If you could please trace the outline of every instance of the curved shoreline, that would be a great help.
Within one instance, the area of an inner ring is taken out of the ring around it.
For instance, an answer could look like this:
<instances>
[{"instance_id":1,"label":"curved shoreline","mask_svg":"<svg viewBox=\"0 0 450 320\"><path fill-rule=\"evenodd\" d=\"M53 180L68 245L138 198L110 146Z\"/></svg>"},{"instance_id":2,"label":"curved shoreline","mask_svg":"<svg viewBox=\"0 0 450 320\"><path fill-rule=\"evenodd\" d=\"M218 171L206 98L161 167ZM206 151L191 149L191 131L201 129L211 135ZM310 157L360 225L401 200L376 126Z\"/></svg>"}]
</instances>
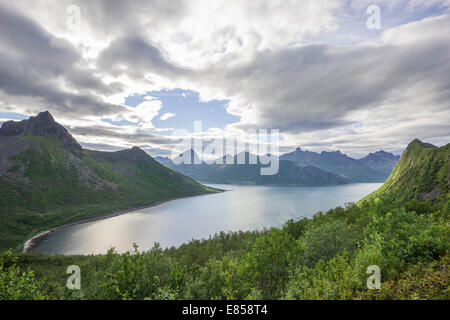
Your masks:
<instances>
[{"instance_id":1,"label":"curved shoreline","mask_svg":"<svg viewBox=\"0 0 450 320\"><path fill-rule=\"evenodd\" d=\"M117 212L89 219L79 221L60 226L40 233L25 241L24 244L22 253L28 253L32 251L41 241L43 239L50 235L52 233L64 229L77 225L92 222L106 219L121 215L135 211L148 208L154 207L169 201L177 200L187 198L208 195L214 194L227 191L226 190L214 189L220 192L214 192L202 194L192 195L173 198L164 200L148 205L117 211Z\"/></svg>"}]
</instances>

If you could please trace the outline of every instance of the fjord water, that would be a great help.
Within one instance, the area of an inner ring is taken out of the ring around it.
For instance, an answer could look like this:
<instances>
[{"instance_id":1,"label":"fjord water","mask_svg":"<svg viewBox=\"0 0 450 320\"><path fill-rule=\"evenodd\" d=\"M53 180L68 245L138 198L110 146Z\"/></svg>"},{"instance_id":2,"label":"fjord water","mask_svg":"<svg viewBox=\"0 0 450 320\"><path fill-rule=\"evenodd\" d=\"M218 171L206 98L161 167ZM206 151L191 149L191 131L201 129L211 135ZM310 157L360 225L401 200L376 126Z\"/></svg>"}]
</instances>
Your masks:
<instances>
[{"instance_id":1,"label":"fjord water","mask_svg":"<svg viewBox=\"0 0 450 320\"><path fill-rule=\"evenodd\" d=\"M140 250L148 250L158 241L162 247L178 246L193 239L207 238L221 231L253 230L280 226L288 220L311 216L319 211L324 211L346 203L357 201L380 187L382 183L356 183L347 185L318 187L243 186L208 184L213 187L228 190L227 192L174 200L156 206L138 210L122 215L102 220L77 225L54 232L40 243L33 251L57 254L103 254L113 246L119 253L133 249L133 243L138 244Z\"/></svg>"}]
</instances>

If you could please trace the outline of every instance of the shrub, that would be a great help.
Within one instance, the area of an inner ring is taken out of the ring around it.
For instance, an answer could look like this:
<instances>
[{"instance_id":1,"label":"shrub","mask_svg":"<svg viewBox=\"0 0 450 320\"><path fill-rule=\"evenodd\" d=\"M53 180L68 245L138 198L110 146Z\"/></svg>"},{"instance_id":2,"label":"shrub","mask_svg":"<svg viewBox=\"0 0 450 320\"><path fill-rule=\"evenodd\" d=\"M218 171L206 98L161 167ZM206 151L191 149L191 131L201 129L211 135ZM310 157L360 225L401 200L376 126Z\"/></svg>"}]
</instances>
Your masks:
<instances>
[{"instance_id":1,"label":"shrub","mask_svg":"<svg viewBox=\"0 0 450 320\"><path fill-rule=\"evenodd\" d=\"M38 289L38 283L33 272L34 271L25 271L20 269L17 265L17 257L13 257L11 251L9 251L0 257L0 300L40 300L48 298Z\"/></svg>"},{"instance_id":2,"label":"shrub","mask_svg":"<svg viewBox=\"0 0 450 320\"><path fill-rule=\"evenodd\" d=\"M357 242L357 235L350 226L348 226L346 222L341 220L338 220L329 222L307 230L303 239L305 246L305 264L310 267L312 267L320 260L328 261L339 253L346 251L352 251L356 248Z\"/></svg>"}]
</instances>

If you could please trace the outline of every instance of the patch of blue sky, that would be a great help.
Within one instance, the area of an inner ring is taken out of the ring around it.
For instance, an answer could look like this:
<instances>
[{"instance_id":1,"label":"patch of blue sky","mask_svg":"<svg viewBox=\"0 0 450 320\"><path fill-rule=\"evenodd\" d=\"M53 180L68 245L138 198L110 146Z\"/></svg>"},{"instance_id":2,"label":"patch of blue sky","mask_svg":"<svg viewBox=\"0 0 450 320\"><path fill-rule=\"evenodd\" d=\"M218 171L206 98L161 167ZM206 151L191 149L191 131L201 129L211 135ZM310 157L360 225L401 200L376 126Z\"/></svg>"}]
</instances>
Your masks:
<instances>
[{"instance_id":1,"label":"patch of blue sky","mask_svg":"<svg viewBox=\"0 0 450 320\"><path fill-rule=\"evenodd\" d=\"M29 117L28 115L20 114L21 113L7 112L0 112L0 118L7 119L17 120L21 120L28 119Z\"/></svg>"},{"instance_id":2,"label":"patch of blue sky","mask_svg":"<svg viewBox=\"0 0 450 320\"><path fill-rule=\"evenodd\" d=\"M393 6L384 4L376 0L364 7L359 7L355 9L349 6L335 13L339 20L339 24L338 28L335 32L327 33L305 38L306 43L318 43L325 44L329 46L347 46L354 45L368 41L378 39L384 31L409 23L421 20L425 18L439 16L450 13L448 8L439 3L425 3L425 5L414 7L408 6L408 1L399 2ZM369 5L378 5L380 9L380 29L373 28L369 29L367 26L367 20L374 12L367 13L366 10Z\"/></svg>"},{"instance_id":3,"label":"patch of blue sky","mask_svg":"<svg viewBox=\"0 0 450 320\"><path fill-rule=\"evenodd\" d=\"M114 121L108 118L103 118L102 121L118 126L122 126L133 125L136 124L127 120Z\"/></svg>"},{"instance_id":4,"label":"patch of blue sky","mask_svg":"<svg viewBox=\"0 0 450 320\"><path fill-rule=\"evenodd\" d=\"M199 101L199 93L194 91L178 89L171 90L151 91L141 95L133 95L126 98L125 105L135 107L144 101L144 97L151 96L161 101L162 105L158 115L151 121L156 128L164 128L185 129L192 133L194 126L194 121L202 121L202 127L204 131L210 128L223 128L227 125L239 121L239 117L229 114L226 110L226 106L230 100L216 100L205 102ZM176 115L165 120L161 120L160 117L168 112Z\"/></svg>"},{"instance_id":5,"label":"patch of blue sky","mask_svg":"<svg viewBox=\"0 0 450 320\"><path fill-rule=\"evenodd\" d=\"M381 21L383 26L383 19L386 26L384 27L394 27L402 25L408 23L421 20L425 18L439 16L444 14L449 13L446 7L439 3L430 3L422 6L418 5L416 8L408 7L406 3L400 3L394 7L390 11L386 9L381 6Z\"/></svg>"}]
</instances>

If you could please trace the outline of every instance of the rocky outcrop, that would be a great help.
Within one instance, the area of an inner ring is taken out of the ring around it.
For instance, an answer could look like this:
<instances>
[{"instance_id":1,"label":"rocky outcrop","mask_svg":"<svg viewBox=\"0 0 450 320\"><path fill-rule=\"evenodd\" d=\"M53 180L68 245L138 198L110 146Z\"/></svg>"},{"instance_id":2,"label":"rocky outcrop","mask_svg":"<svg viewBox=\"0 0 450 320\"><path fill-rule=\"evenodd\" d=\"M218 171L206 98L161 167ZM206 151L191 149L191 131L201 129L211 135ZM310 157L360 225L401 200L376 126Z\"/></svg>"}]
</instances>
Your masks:
<instances>
[{"instance_id":1,"label":"rocky outcrop","mask_svg":"<svg viewBox=\"0 0 450 320\"><path fill-rule=\"evenodd\" d=\"M20 121L5 121L0 129L0 136L8 137L13 136L25 136L30 134L35 135L49 137L55 137L61 141L65 147L73 151L80 151L81 147L78 143L63 126L57 123L49 112L45 111L40 113L34 117L30 117L29 119Z\"/></svg>"},{"instance_id":2,"label":"rocky outcrop","mask_svg":"<svg viewBox=\"0 0 450 320\"><path fill-rule=\"evenodd\" d=\"M431 199L433 200L439 198L441 195L441 191L440 189L435 187L430 192L426 193L420 193L420 197L423 199Z\"/></svg>"}]
</instances>

